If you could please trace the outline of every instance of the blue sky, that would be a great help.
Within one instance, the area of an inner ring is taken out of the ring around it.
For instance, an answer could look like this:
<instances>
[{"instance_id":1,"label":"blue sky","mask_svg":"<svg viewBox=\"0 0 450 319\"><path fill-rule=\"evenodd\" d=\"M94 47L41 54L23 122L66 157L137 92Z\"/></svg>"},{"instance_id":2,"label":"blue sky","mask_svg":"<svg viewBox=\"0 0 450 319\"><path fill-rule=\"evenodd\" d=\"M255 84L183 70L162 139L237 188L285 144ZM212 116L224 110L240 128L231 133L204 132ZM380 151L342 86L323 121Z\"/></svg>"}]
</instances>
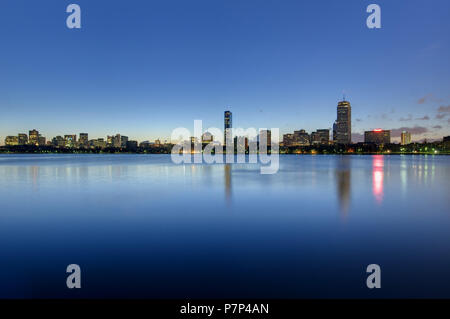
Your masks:
<instances>
[{"instance_id":1,"label":"blue sky","mask_svg":"<svg viewBox=\"0 0 450 319\"><path fill-rule=\"evenodd\" d=\"M159 0L110 1L102 0L42 0L38 1L2 0L0 7L0 139L35 128L48 138L58 135L88 132L91 138L120 133L138 141L168 138L174 128L181 126L191 128L195 119L202 119L205 126L223 127L223 111L228 108L233 111L234 127L277 127L284 133L303 128L310 132L319 128L330 128L336 116L336 105L344 91L352 105L354 134L375 128L394 129L394 135L406 128L414 132L413 139L438 138L449 134L450 104L450 2L446 0L371 1L355 0L336 1L232 0ZM380 4L382 11L382 29L375 30L366 28L366 6L371 3ZM79 4L82 10L82 29L75 30L66 28L66 6L71 3Z\"/></svg>"}]
</instances>

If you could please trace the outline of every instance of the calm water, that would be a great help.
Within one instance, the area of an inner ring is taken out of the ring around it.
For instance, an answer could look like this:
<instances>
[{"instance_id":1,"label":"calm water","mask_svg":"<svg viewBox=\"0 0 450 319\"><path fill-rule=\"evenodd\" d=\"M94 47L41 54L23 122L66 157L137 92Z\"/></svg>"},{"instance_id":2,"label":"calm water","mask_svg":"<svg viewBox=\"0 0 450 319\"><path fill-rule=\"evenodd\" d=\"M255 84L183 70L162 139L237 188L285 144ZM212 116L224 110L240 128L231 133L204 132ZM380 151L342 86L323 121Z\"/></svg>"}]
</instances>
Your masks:
<instances>
[{"instance_id":1,"label":"calm water","mask_svg":"<svg viewBox=\"0 0 450 319\"><path fill-rule=\"evenodd\" d=\"M259 166L247 164L221 165L174 165L167 155L1 155L0 160L0 297L148 297L157 298L234 297L339 297L450 297L450 157L440 156L281 156L279 173L272 175L259 175ZM372 290L366 288L366 266L373 263L380 264L382 272L382 289ZM71 263L80 264L82 271L82 289L66 289L66 266Z\"/></svg>"}]
</instances>

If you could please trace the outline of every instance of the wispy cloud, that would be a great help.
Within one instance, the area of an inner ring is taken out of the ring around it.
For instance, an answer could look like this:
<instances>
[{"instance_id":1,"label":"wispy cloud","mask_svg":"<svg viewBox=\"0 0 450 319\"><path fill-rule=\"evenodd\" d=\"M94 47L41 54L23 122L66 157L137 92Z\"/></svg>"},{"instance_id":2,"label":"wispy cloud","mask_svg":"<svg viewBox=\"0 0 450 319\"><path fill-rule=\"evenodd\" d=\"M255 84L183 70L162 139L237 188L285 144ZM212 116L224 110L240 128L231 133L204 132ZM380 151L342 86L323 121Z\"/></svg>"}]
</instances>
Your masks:
<instances>
[{"instance_id":1,"label":"wispy cloud","mask_svg":"<svg viewBox=\"0 0 450 319\"><path fill-rule=\"evenodd\" d=\"M417 120L423 120L421 121L429 120L430 119L428 115L426 115L420 118L415 119Z\"/></svg>"},{"instance_id":2,"label":"wispy cloud","mask_svg":"<svg viewBox=\"0 0 450 319\"><path fill-rule=\"evenodd\" d=\"M412 114L408 114L408 117L406 118L401 117L399 120L400 121L411 121L413 118Z\"/></svg>"},{"instance_id":3,"label":"wispy cloud","mask_svg":"<svg viewBox=\"0 0 450 319\"><path fill-rule=\"evenodd\" d=\"M442 129L442 126L440 125L436 125L432 127L435 129Z\"/></svg>"},{"instance_id":4,"label":"wispy cloud","mask_svg":"<svg viewBox=\"0 0 450 319\"><path fill-rule=\"evenodd\" d=\"M438 109L438 113L450 113L450 105L444 106L445 105L441 105Z\"/></svg>"},{"instance_id":5,"label":"wispy cloud","mask_svg":"<svg viewBox=\"0 0 450 319\"><path fill-rule=\"evenodd\" d=\"M437 119L444 119L450 112L450 105L444 106L445 105L441 105L437 110L436 120Z\"/></svg>"},{"instance_id":6,"label":"wispy cloud","mask_svg":"<svg viewBox=\"0 0 450 319\"><path fill-rule=\"evenodd\" d=\"M428 94L418 99L417 103L419 104L423 104L427 102L432 96L432 94Z\"/></svg>"},{"instance_id":7,"label":"wispy cloud","mask_svg":"<svg viewBox=\"0 0 450 319\"><path fill-rule=\"evenodd\" d=\"M408 131L409 132L413 135L420 135L429 132L429 129L425 127L419 126L416 126L412 127L402 127L394 129L391 129L391 137L400 137L402 132L404 131Z\"/></svg>"}]
</instances>

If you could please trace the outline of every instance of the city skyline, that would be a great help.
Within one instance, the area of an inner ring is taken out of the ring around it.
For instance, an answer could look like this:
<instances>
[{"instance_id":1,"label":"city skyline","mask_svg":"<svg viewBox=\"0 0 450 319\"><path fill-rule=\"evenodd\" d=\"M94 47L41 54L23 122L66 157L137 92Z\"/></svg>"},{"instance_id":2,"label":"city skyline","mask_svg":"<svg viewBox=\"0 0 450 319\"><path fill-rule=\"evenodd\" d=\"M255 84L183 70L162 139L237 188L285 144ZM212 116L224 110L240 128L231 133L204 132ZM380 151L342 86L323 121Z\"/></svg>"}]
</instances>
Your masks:
<instances>
[{"instance_id":1,"label":"city skyline","mask_svg":"<svg viewBox=\"0 0 450 319\"><path fill-rule=\"evenodd\" d=\"M258 3L258 7L236 1L211 3L206 1L149 4L144 2L125 7L120 1L110 1L107 10L102 4L80 0L84 21L81 30L68 30L65 25L66 12L57 4L44 8L38 3L26 3L22 1L8 2L0 14L3 49L0 53L0 106L2 113L0 120L0 145L6 136L37 128L45 137L86 132L97 138L121 132L138 141L168 139L173 128L189 126L196 119L202 119L208 126L223 127L223 119L217 115L227 109L238 115L234 120L234 127L279 127L281 135L300 129L312 132L319 128L332 130L336 104L344 91L352 105L352 142L363 141L364 131L379 128L392 131L392 141L400 141L401 130L411 132L413 141L436 140L450 134L450 62L447 56L450 46L446 32L450 25L445 13L450 9L449 1L437 0L430 6L422 1L412 0L408 4L378 1L383 10L383 28L372 31L365 26L367 4L356 1L318 3L293 1Z\"/></svg>"},{"instance_id":2,"label":"city skyline","mask_svg":"<svg viewBox=\"0 0 450 319\"><path fill-rule=\"evenodd\" d=\"M285 146L302 146L320 144L339 144L372 143L377 140L382 144L398 144L405 145L412 143L427 141L427 139L419 140L414 140L410 137L414 134L405 128L400 132L394 132L394 134L400 134L400 140L391 140L392 129L376 129L364 130L364 139L356 141L352 140L352 135L351 125L352 121L351 114L351 104L344 96L342 100L338 102L337 106L336 119L333 124L332 129L323 129L318 128L310 133L304 129L294 130L293 135L292 132L280 135L278 143L282 143ZM101 137L97 137L89 139L89 133L78 133L79 138L77 143L77 134L60 134L48 139L35 129L28 130L29 134L21 133L6 136L3 145L51 145L59 147L94 147L98 146L105 147L128 148L128 142L138 145L141 144L168 144L181 141L173 141L169 138L165 139L157 138L152 143L150 139L144 140L129 139L129 137L118 133ZM223 118L224 122L224 137L228 130L236 129L232 123L232 112L225 109ZM210 142L220 142L226 145L226 140L222 141L213 138L213 137L206 127L201 134L202 136L209 135ZM428 142L441 141L449 136L444 135L441 137ZM270 129L259 129L259 133L264 130L270 135ZM236 137L233 131L230 131L231 136Z\"/></svg>"}]
</instances>

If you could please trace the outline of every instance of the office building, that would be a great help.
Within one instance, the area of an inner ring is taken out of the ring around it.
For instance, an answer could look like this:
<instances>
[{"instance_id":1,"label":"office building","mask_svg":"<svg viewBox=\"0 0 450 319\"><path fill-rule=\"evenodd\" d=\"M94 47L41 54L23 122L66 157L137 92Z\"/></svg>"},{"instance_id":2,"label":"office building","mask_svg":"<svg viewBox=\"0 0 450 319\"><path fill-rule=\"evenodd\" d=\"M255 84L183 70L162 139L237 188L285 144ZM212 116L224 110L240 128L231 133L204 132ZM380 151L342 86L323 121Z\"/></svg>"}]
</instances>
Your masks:
<instances>
[{"instance_id":1,"label":"office building","mask_svg":"<svg viewBox=\"0 0 450 319\"><path fill-rule=\"evenodd\" d=\"M337 108L336 132L336 143L341 144L351 144L351 107L350 102L344 100L339 102Z\"/></svg>"},{"instance_id":2,"label":"office building","mask_svg":"<svg viewBox=\"0 0 450 319\"><path fill-rule=\"evenodd\" d=\"M29 144L32 145L39 145L39 132L37 130L33 129L34 130L29 131Z\"/></svg>"},{"instance_id":3,"label":"office building","mask_svg":"<svg viewBox=\"0 0 450 319\"><path fill-rule=\"evenodd\" d=\"M15 146L19 145L18 140L18 136L7 136L5 139L5 145L8 146Z\"/></svg>"},{"instance_id":4,"label":"office building","mask_svg":"<svg viewBox=\"0 0 450 319\"><path fill-rule=\"evenodd\" d=\"M79 146L82 147L88 147L89 145L88 133L80 133L79 136Z\"/></svg>"},{"instance_id":5,"label":"office building","mask_svg":"<svg viewBox=\"0 0 450 319\"><path fill-rule=\"evenodd\" d=\"M371 143L380 145L381 144L390 144L390 130L374 129L376 130L369 131L365 131L364 138L364 142L367 143Z\"/></svg>"},{"instance_id":6,"label":"office building","mask_svg":"<svg viewBox=\"0 0 450 319\"><path fill-rule=\"evenodd\" d=\"M401 145L407 145L411 143L411 133L406 131L403 131L401 134Z\"/></svg>"},{"instance_id":7,"label":"office building","mask_svg":"<svg viewBox=\"0 0 450 319\"><path fill-rule=\"evenodd\" d=\"M24 145L28 144L28 138L27 134L23 133L19 133L18 136L18 145Z\"/></svg>"},{"instance_id":8,"label":"office building","mask_svg":"<svg viewBox=\"0 0 450 319\"><path fill-rule=\"evenodd\" d=\"M228 135L231 140L232 136L232 112L230 111L225 111L224 114L224 143L226 146L226 138Z\"/></svg>"},{"instance_id":9,"label":"office building","mask_svg":"<svg viewBox=\"0 0 450 319\"><path fill-rule=\"evenodd\" d=\"M311 144L328 144L329 142L329 129L318 129L317 131L312 133L311 136Z\"/></svg>"},{"instance_id":10,"label":"office building","mask_svg":"<svg viewBox=\"0 0 450 319\"><path fill-rule=\"evenodd\" d=\"M258 142L261 143L261 141L265 136L266 143L268 144L266 144L269 148L271 145L271 130L261 130L258 137Z\"/></svg>"}]
</instances>

